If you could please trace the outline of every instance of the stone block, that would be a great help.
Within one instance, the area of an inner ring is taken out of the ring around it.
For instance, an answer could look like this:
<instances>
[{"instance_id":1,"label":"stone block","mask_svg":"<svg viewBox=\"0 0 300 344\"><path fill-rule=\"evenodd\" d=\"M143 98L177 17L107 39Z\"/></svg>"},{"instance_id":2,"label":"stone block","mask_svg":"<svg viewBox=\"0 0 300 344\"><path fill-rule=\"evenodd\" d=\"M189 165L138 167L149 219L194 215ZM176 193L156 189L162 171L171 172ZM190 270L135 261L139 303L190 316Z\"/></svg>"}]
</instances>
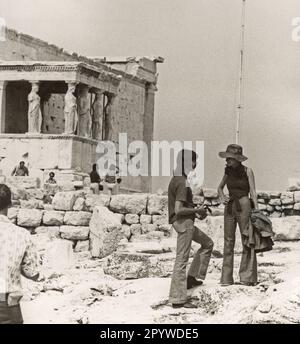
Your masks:
<instances>
[{"instance_id":1,"label":"stone block","mask_svg":"<svg viewBox=\"0 0 300 344\"><path fill-rule=\"evenodd\" d=\"M281 206L281 200L277 198L276 199L274 198L275 199L269 199L271 200L267 203L271 206Z\"/></svg>"},{"instance_id":2,"label":"stone block","mask_svg":"<svg viewBox=\"0 0 300 344\"><path fill-rule=\"evenodd\" d=\"M37 235L37 236L42 235L46 235L51 239L57 238L56 239L60 238L60 227L58 226L40 226L36 228L35 231Z\"/></svg>"},{"instance_id":3,"label":"stone block","mask_svg":"<svg viewBox=\"0 0 300 344\"><path fill-rule=\"evenodd\" d=\"M76 243L74 251L77 252L84 252L89 251L89 240L85 240L83 241L77 241L77 243Z\"/></svg>"},{"instance_id":4,"label":"stone block","mask_svg":"<svg viewBox=\"0 0 300 344\"><path fill-rule=\"evenodd\" d=\"M68 211L65 213L64 220L64 224L74 226L89 226L89 223L91 219L92 215L90 212L78 211Z\"/></svg>"},{"instance_id":5,"label":"stone block","mask_svg":"<svg viewBox=\"0 0 300 344\"><path fill-rule=\"evenodd\" d=\"M152 219L153 224L157 225L157 226L161 225L168 224L168 217L165 215L154 215L153 214Z\"/></svg>"},{"instance_id":6,"label":"stone block","mask_svg":"<svg viewBox=\"0 0 300 344\"><path fill-rule=\"evenodd\" d=\"M257 193L257 197L262 199L269 200L271 197L271 192L269 191L258 191Z\"/></svg>"},{"instance_id":7,"label":"stone block","mask_svg":"<svg viewBox=\"0 0 300 344\"><path fill-rule=\"evenodd\" d=\"M291 178L288 180L289 184L288 190L291 191L300 191L300 178Z\"/></svg>"},{"instance_id":8,"label":"stone block","mask_svg":"<svg viewBox=\"0 0 300 344\"><path fill-rule=\"evenodd\" d=\"M29 198L34 198L39 200L43 200L44 195L44 191L41 189L28 189L27 192Z\"/></svg>"},{"instance_id":9,"label":"stone block","mask_svg":"<svg viewBox=\"0 0 300 344\"><path fill-rule=\"evenodd\" d=\"M47 270L53 271L57 273L73 268L74 268L75 264L75 260L73 250L73 243L67 240L63 240L59 239L61 240L56 240L49 243L45 251L45 255L43 261L43 268Z\"/></svg>"},{"instance_id":10,"label":"stone block","mask_svg":"<svg viewBox=\"0 0 300 344\"><path fill-rule=\"evenodd\" d=\"M294 194L294 199L295 203L300 203L300 191L295 191Z\"/></svg>"},{"instance_id":11,"label":"stone block","mask_svg":"<svg viewBox=\"0 0 300 344\"><path fill-rule=\"evenodd\" d=\"M18 213L17 222L17 223L19 226L28 227L36 227L40 226L42 220L43 212L43 211L35 209L20 209Z\"/></svg>"},{"instance_id":12,"label":"stone block","mask_svg":"<svg viewBox=\"0 0 300 344\"><path fill-rule=\"evenodd\" d=\"M73 209L75 211L83 211L85 207L85 199L82 197L78 197L80 198L77 198L74 204Z\"/></svg>"},{"instance_id":13,"label":"stone block","mask_svg":"<svg viewBox=\"0 0 300 344\"><path fill-rule=\"evenodd\" d=\"M142 232L142 225L140 224L133 224L130 226L131 232L131 234L134 235L140 235Z\"/></svg>"},{"instance_id":14,"label":"stone block","mask_svg":"<svg viewBox=\"0 0 300 344\"><path fill-rule=\"evenodd\" d=\"M283 192L281 195L281 199L282 205L289 205L294 203L294 193L292 192Z\"/></svg>"},{"instance_id":15,"label":"stone block","mask_svg":"<svg viewBox=\"0 0 300 344\"><path fill-rule=\"evenodd\" d=\"M111 199L109 208L114 212L126 214L128 213L133 214L145 214L146 212L147 203L148 199L148 195L146 194L121 194L117 195L113 195Z\"/></svg>"},{"instance_id":16,"label":"stone block","mask_svg":"<svg viewBox=\"0 0 300 344\"><path fill-rule=\"evenodd\" d=\"M59 210L72 211L73 209L73 207L77 198L82 196L82 194L77 193L79 192L74 192L71 191L67 192L60 192L56 193L52 201L52 204L55 210Z\"/></svg>"},{"instance_id":17,"label":"stone block","mask_svg":"<svg viewBox=\"0 0 300 344\"><path fill-rule=\"evenodd\" d=\"M73 226L65 225L60 227L60 235L63 239L72 240L87 240L89 237L90 228L86 226Z\"/></svg>"},{"instance_id":18,"label":"stone block","mask_svg":"<svg viewBox=\"0 0 300 344\"><path fill-rule=\"evenodd\" d=\"M150 215L158 215L165 214L168 210L168 198L167 196L152 194L154 195L149 195L148 200L147 209L147 213Z\"/></svg>"},{"instance_id":19,"label":"stone block","mask_svg":"<svg viewBox=\"0 0 300 344\"><path fill-rule=\"evenodd\" d=\"M300 210L300 203L295 203L294 206L294 210Z\"/></svg>"},{"instance_id":20,"label":"stone block","mask_svg":"<svg viewBox=\"0 0 300 344\"><path fill-rule=\"evenodd\" d=\"M142 225L145 224L151 224L152 220L152 216L150 215L146 215L142 214L140 217L140 222Z\"/></svg>"},{"instance_id":21,"label":"stone block","mask_svg":"<svg viewBox=\"0 0 300 344\"><path fill-rule=\"evenodd\" d=\"M19 209L20 208L16 208L12 207L8 209L8 213L7 215L8 219L15 223L16 222Z\"/></svg>"},{"instance_id":22,"label":"stone block","mask_svg":"<svg viewBox=\"0 0 300 344\"><path fill-rule=\"evenodd\" d=\"M103 194L97 195L93 194L89 194L88 196L87 194L85 200L86 208L87 206L90 211L93 211L94 207L97 206L103 206L108 207L110 203L110 196Z\"/></svg>"},{"instance_id":23,"label":"stone block","mask_svg":"<svg viewBox=\"0 0 300 344\"><path fill-rule=\"evenodd\" d=\"M208 189L203 189L203 193L205 198L210 199L215 199L219 198L218 193L216 189L212 189L206 188Z\"/></svg>"},{"instance_id":24,"label":"stone block","mask_svg":"<svg viewBox=\"0 0 300 344\"><path fill-rule=\"evenodd\" d=\"M44 211L43 220L43 224L49 226L59 226L63 225L64 215L65 217L65 212L61 211Z\"/></svg>"},{"instance_id":25,"label":"stone block","mask_svg":"<svg viewBox=\"0 0 300 344\"><path fill-rule=\"evenodd\" d=\"M126 239L129 240L132 234L131 235L131 230L129 225L122 225L122 227L121 231Z\"/></svg>"},{"instance_id":26,"label":"stone block","mask_svg":"<svg viewBox=\"0 0 300 344\"><path fill-rule=\"evenodd\" d=\"M139 222L139 215L135 214L126 214L125 216L125 220L127 224L138 224Z\"/></svg>"},{"instance_id":27,"label":"stone block","mask_svg":"<svg viewBox=\"0 0 300 344\"><path fill-rule=\"evenodd\" d=\"M102 258L113 253L117 248L119 243L123 236L121 231L122 227L118 218L116 218L115 214L105 207L101 206L95 206L92 217L90 223L90 248L92 257L97 257Z\"/></svg>"},{"instance_id":28,"label":"stone block","mask_svg":"<svg viewBox=\"0 0 300 344\"><path fill-rule=\"evenodd\" d=\"M158 226L154 224L142 224L141 231L142 234L146 234L150 232L155 231L158 229Z\"/></svg>"}]
</instances>

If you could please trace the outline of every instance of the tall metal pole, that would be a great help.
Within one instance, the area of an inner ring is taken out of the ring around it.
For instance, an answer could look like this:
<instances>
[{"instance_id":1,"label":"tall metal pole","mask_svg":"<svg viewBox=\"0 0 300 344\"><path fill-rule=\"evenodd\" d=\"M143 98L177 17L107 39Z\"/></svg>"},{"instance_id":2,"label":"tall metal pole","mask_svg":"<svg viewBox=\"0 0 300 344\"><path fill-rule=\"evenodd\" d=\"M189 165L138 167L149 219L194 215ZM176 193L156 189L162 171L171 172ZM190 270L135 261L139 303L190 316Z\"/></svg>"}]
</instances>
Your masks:
<instances>
[{"instance_id":1,"label":"tall metal pole","mask_svg":"<svg viewBox=\"0 0 300 344\"><path fill-rule=\"evenodd\" d=\"M239 71L239 75L238 96L238 102L236 108L236 141L237 145L239 143L240 135L240 121L243 109L243 103L244 79L244 55L245 33L245 18L246 0L242 0L242 12L241 25L240 46L240 50Z\"/></svg>"}]
</instances>

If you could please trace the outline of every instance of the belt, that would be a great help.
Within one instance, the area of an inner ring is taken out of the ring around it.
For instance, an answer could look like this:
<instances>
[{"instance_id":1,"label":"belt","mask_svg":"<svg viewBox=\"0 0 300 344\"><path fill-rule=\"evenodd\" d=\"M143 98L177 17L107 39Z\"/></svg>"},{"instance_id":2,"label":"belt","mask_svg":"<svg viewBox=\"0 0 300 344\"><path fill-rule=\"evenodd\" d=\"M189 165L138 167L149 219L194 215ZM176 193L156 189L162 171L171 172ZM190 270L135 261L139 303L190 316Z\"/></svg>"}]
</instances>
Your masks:
<instances>
[{"instance_id":1,"label":"belt","mask_svg":"<svg viewBox=\"0 0 300 344\"><path fill-rule=\"evenodd\" d=\"M227 210L229 215L232 215L233 202L235 204L237 212L241 212L242 209L241 208L240 201L239 203L239 198L235 196L230 196L230 198L227 206Z\"/></svg>"}]
</instances>

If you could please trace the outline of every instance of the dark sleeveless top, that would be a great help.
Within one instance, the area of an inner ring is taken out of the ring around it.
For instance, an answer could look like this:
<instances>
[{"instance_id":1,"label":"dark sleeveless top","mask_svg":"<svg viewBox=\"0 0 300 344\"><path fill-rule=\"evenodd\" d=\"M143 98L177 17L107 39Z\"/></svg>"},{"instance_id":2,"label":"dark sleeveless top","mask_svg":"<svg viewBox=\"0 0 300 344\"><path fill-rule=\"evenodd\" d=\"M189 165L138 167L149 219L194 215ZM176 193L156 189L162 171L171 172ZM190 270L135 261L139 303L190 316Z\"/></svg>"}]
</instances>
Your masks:
<instances>
[{"instance_id":1,"label":"dark sleeveless top","mask_svg":"<svg viewBox=\"0 0 300 344\"><path fill-rule=\"evenodd\" d=\"M241 208L239 200L241 198L249 195L250 187L248 177L246 170L246 167L241 164L240 166L234 169L229 167L225 167L225 175L227 175L226 185L228 189L229 193L230 200L228 204L228 211L230 215L232 212L232 206L234 202L238 211L241 211Z\"/></svg>"}]
</instances>

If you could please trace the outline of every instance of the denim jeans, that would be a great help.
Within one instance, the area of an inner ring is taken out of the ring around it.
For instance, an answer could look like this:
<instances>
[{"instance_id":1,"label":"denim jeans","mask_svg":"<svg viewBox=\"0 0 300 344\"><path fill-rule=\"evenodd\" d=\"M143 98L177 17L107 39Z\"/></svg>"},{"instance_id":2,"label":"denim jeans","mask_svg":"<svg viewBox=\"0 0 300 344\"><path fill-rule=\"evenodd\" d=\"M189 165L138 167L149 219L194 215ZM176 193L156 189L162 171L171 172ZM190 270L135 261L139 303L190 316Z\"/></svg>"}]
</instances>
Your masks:
<instances>
[{"instance_id":1,"label":"denim jeans","mask_svg":"<svg viewBox=\"0 0 300 344\"><path fill-rule=\"evenodd\" d=\"M232 214L229 214L227 207L225 207L224 222L224 251L222 272L221 279L221 284L234 284L233 275L234 250L236 235L236 228L238 224L241 233L246 227L249 221L251 208L250 199L247 197L243 197L239 200L241 208L240 212L237 211L235 203L232 207ZM243 245L243 249L239 272L240 282L245 283L257 283L257 263L255 251Z\"/></svg>"},{"instance_id":2,"label":"denim jeans","mask_svg":"<svg viewBox=\"0 0 300 344\"><path fill-rule=\"evenodd\" d=\"M200 248L195 254L191 265L188 274L196 278L205 279L213 247L213 241L204 233L199 228L192 226L183 232L177 232L177 247L175 263L172 278L170 290L169 301L174 304L183 303L187 301L187 288L186 269L189 258L192 240L202 245Z\"/></svg>"}]
</instances>

